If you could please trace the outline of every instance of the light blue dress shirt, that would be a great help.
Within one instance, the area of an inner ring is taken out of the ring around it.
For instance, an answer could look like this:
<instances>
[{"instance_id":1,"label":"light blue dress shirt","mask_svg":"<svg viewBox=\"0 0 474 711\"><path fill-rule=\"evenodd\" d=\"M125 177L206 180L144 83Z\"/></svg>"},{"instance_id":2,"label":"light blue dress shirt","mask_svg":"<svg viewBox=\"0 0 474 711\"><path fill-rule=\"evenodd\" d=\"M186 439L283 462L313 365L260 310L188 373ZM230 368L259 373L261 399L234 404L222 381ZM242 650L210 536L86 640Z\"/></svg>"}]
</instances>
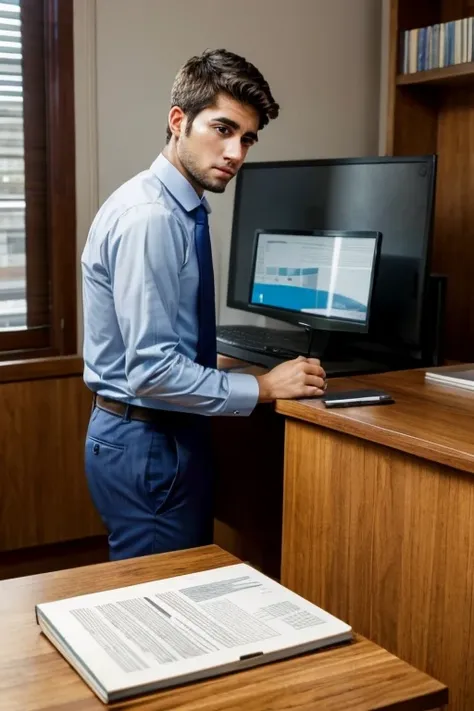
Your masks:
<instances>
[{"instance_id":1,"label":"light blue dress shirt","mask_svg":"<svg viewBox=\"0 0 474 711\"><path fill-rule=\"evenodd\" d=\"M195 219L191 212L202 203L190 182L161 154L148 170L143 171L116 190L100 209L91 227L82 256L84 324L84 380L91 390L106 397L139 406L209 415L249 415L255 406L258 398L258 383L254 376L205 368L195 363L198 333L197 308L199 273L194 241ZM208 202L203 197L202 204L210 213Z\"/></svg>"}]
</instances>

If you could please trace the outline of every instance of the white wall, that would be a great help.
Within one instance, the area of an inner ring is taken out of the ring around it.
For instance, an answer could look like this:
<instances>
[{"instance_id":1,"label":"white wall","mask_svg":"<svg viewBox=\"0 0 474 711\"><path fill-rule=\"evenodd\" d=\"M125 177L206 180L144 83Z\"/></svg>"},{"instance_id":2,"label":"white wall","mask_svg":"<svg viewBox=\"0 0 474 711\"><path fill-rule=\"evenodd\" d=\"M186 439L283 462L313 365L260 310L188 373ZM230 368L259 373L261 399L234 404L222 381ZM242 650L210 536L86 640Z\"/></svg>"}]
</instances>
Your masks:
<instances>
[{"instance_id":1,"label":"white wall","mask_svg":"<svg viewBox=\"0 0 474 711\"><path fill-rule=\"evenodd\" d=\"M97 190L100 203L119 184L151 163L163 145L171 84L177 71L187 58L207 48L224 47L243 55L258 66L269 82L275 97L282 107L280 117L263 130L258 146L252 149L250 161L378 154L381 2L377 0L246 0L223 6L222 0L180 0L96 0L97 118ZM224 196L211 196L213 237L220 322L255 322L255 318L226 308L225 301L234 185ZM78 253L82 248L85 234L83 228L78 235ZM78 105L78 124L87 111ZM85 149L83 139L77 150ZM75 0L78 4L95 0Z\"/></svg>"}]
</instances>

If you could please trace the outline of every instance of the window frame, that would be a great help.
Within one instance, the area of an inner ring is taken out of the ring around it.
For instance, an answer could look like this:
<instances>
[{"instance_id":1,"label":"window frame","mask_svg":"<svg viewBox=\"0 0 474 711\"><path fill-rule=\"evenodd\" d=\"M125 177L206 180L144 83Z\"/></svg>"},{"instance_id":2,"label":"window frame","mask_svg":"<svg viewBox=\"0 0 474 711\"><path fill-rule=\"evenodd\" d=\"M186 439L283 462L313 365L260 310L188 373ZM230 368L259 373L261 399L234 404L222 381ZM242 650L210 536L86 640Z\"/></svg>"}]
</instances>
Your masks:
<instances>
[{"instance_id":1,"label":"window frame","mask_svg":"<svg viewBox=\"0 0 474 711\"><path fill-rule=\"evenodd\" d=\"M27 328L0 332L0 360L6 360L76 354L77 350L76 283L75 124L74 95L73 0L21 0L24 113L26 287L27 293Z\"/></svg>"}]
</instances>

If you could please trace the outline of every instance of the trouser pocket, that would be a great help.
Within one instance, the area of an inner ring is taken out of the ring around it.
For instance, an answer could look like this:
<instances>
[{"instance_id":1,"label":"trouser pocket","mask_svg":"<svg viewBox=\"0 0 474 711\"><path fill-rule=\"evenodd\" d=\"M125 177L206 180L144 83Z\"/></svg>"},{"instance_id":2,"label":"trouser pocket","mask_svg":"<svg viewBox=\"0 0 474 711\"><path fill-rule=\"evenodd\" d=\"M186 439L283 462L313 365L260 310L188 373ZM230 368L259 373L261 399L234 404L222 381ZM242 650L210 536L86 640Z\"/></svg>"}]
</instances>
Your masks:
<instances>
[{"instance_id":1,"label":"trouser pocket","mask_svg":"<svg viewBox=\"0 0 474 711\"><path fill-rule=\"evenodd\" d=\"M180 464L179 457L179 447L175 436L171 433L160 431L152 431L143 475L143 486L145 494L148 498L155 514L162 513L172 505L172 496L178 480Z\"/></svg>"}]
</instances>

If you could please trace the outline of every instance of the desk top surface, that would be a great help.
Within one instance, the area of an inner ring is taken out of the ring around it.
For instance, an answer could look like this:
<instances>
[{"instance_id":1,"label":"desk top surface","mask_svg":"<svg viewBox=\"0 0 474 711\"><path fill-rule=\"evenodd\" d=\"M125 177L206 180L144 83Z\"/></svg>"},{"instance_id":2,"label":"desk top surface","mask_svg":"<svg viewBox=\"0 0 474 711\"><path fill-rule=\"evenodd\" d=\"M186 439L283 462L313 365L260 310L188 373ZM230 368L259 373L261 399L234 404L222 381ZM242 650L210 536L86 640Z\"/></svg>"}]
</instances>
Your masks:
<instances>
[{"instance_id":1,"label":"desk top surface","mask_svg":"<svg viewBox=\"0 0 474 711\"><path fill-rule=\"evenodd\" d=\"M362 711L391 708L414 711L442 706L448 700L446 687L365 639L357 636L353 643L238 673L164 691L110 706L119 709L202 711L265 711L290 708L302 711L316 708L320 711ZM0 582L0 710L11 711L92 711L106 708L41 633L35 621L34 608L36 603L228 565L239 561L215 545L199 549L84 567Z\"/></svg>"},{"instance_id":2,"label":"desk top surface","mask_svg":"<svg viewBox=\"0 0 474 711\"><path fill-rule=\"evenodd\" d=\"M383 389L393 395L396 403L389 405L326 409L323 403L317 400L291 401L278 400L276 407L277 411L287 416L349 434L474 474L474 392L451 386L425 382L423 369L354 377L330 379L329 392L367 388Z\"/></svg>"}]
</instances>

